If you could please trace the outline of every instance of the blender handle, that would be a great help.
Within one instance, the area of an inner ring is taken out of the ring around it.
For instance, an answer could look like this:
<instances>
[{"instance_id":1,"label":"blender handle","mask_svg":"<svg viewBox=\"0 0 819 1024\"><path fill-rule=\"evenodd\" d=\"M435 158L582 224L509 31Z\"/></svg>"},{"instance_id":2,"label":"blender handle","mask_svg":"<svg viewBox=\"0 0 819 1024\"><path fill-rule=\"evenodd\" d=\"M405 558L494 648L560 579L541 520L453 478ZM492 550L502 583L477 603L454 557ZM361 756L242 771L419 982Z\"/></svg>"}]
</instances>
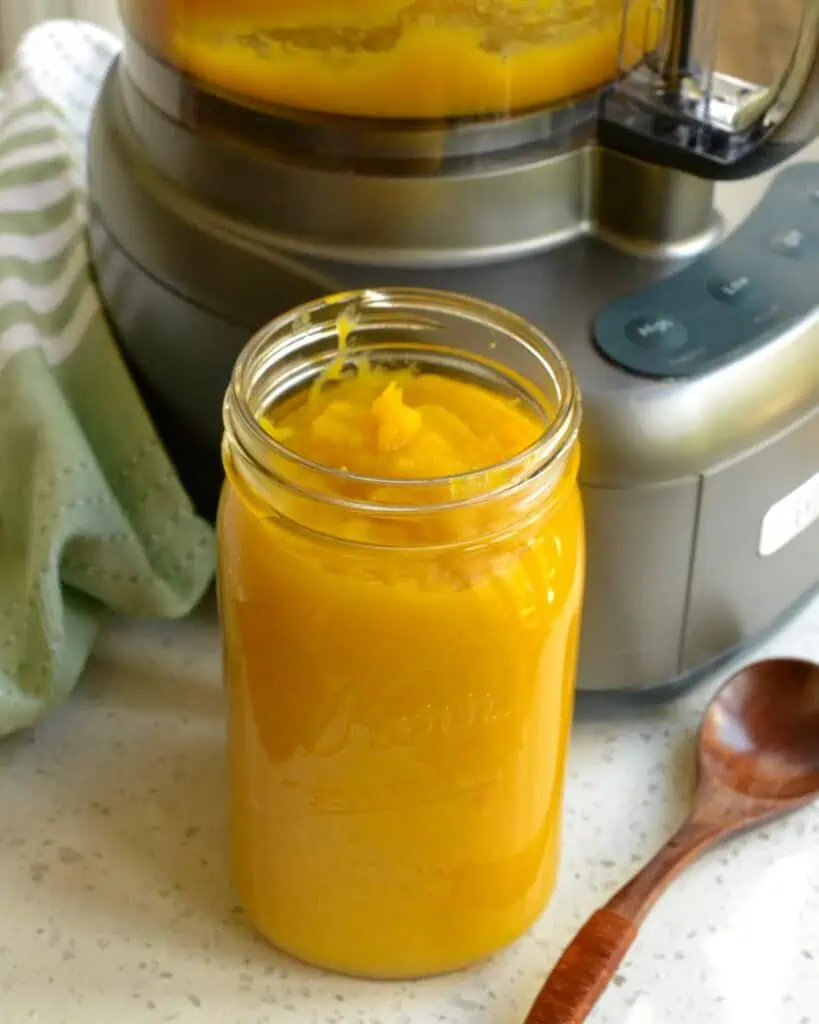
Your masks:
<instances>
[{"instance_id":1,"label":"blender handle","mask_svg":"<svg viewBox=\"0 0 819 1024\"><path fill-rule=\"evenodd\" d=\"M788 159L819 135L819 0L806 0L798 41L782 79L764 95L764 102L756 101L742 123L727 127L714 122L700 112L691 110L683 92L685 77L669 68L657 73L644 64L626 73L602 94L598 122L598 138L602 146L651 162L713 180L739 180L762 173ZM676 25L693 25L692 9L696 0L668 0L688 10L688 16L674 19ZM687 41L672 48L675 53L687 52Z\"/></svg>"}]
</instances>

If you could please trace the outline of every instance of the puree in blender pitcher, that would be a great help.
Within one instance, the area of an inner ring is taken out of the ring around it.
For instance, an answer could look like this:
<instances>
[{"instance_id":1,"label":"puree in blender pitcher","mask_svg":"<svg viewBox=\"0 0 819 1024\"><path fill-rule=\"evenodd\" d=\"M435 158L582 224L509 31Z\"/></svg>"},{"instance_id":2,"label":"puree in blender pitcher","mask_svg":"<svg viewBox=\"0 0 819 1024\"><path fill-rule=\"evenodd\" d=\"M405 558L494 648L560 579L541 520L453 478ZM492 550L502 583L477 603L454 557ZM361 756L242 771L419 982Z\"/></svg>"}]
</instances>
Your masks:
<instances>
[{"instance_id":1,"label":"puree in blender pitcher","mask_svg":"<svg viewBox=\"0 0 819 1024\"><path fill-rule=\"evenodd\" d=\"M628 20L623 40L623 0L340 0L230 0L170 0L156 13L147 12L147 0L130 0L124 8L132 26L153 29L154 41L175 64L208 86L245 98L306 111L379 118L431 119L502 114L553 104L597 88L615 76L622 40L624 59L631 62L653 45L662 16L658 0L634 0L628 7Z\"/></svg>"}]
</instances>

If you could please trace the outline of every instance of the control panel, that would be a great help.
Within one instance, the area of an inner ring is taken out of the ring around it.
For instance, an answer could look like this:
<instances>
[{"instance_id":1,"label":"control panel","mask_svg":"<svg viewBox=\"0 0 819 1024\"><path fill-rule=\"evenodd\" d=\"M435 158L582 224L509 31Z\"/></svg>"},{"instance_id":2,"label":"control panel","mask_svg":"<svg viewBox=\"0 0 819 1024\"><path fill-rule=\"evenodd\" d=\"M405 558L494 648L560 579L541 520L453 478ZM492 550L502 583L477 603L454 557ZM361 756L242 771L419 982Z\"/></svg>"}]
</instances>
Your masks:
<instances>
[{"instance_id":1,"label":"control panel","mask_svg":"<svg viewBox=\"0 0 819 1024\"><path fill-rule=\"evenodd\" d=\"M650 378L695 377L728 363L778 335L819 306L819 163L804 163L787 168L776 177L756 210L730 237L680 271L642 291L623 298L605 308L594 325L595 342L604 355L627 370Z\"/></svg>"}]
</instances>

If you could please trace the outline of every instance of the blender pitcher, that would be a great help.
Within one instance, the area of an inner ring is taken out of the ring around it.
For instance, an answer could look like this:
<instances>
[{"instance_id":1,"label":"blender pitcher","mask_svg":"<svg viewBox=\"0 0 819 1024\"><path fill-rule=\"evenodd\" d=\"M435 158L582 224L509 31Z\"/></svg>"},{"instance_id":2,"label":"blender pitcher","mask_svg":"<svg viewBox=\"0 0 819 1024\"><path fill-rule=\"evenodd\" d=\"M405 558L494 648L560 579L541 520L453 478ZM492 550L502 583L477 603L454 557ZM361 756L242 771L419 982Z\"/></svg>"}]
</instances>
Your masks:
<instances>
[{"instance_id":1,"label":"blender pitcher","mask_svg":"<svg viewBox=\"0 0 819 1024\"><path fill-rule=\"evenodd\" d=\"M615 75L621 46L622 0L231 0L170 0L157 6L154 0L122 0L125 23L149 47L195 79L200 86L251 103L335 115L392 119L432 119L503 115L559 103L597 89ZM656 41L662 7L656 0L634 0L627 11L624 38L628 50L641 54Z\"/></svg>"},{"instance_id":2,"label":"blender pitcher","mask_svg":"<svg viewBox=\"0 0 819 1024\"><path fill-rule=\"evenodd\" d=\"M672 167L710 180L734 180L754 176L791 157L815 137L819 126L819 2L806 0L796 43L782 74L770 86L758 87L721 73L717 68L725 24L725 5L719 0L667 0L655 48L648 54L635 53L626 29L623 33L618 77L602 94L597 136L604 147L636 157L650 164ZM625 0L625 25L634 15L635 3Z\"/></svg>"}]
</instances>

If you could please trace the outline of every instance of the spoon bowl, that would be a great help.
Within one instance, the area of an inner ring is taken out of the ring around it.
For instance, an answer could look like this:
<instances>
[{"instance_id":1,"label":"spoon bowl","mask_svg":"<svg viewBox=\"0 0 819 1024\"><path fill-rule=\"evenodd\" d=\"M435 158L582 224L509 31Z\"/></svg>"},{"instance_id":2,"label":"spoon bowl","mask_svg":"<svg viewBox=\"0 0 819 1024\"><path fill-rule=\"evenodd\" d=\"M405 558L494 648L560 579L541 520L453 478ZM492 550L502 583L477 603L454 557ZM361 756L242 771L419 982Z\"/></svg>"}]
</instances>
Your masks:
<instances>
[{"instance_id":1,"label":"spoon bowl","mask_svg":"<svg viewBox=\"0 0 819 1024\"><path fill-rule=\"evenodd\" d=\"M700 732L700 774L702 778L718 781L732 791L751 797L780 802L798 801L819 793L819 666L804 661L780 659L761 662L740 671L723 687L709 707Z\"/></svg>"},{"instance_id":2,"label":"spoon bowl","mask_svg":"<svg viewBox=\"0 0 819 1024\"><path fill-rule=\"evenodd\" d=\"M703 852L734 835L804 807L819 796L819 665L792 659L771 659L747 666L729 679L708 706L699 734L699 782L690 817L650 862L601 909L590 918L561 957L527 1017L526 1024L582 1024L602 994L635 939L648 912L673 880Z\"/></svg>"}]
</instances>

